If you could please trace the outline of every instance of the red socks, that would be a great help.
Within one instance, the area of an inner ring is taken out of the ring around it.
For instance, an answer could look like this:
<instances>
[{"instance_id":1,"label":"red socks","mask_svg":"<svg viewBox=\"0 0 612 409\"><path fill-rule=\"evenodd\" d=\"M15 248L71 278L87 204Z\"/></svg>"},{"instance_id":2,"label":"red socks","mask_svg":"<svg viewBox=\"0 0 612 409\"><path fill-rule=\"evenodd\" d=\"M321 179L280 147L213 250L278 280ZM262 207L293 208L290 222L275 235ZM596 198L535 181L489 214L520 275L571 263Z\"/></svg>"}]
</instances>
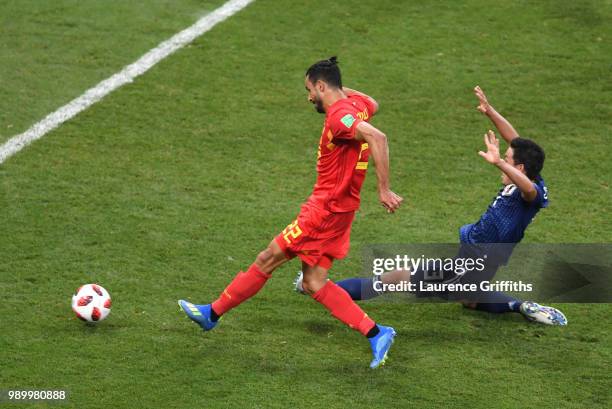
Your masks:
<instances>
[{"instance_id":1,"label":"red socks","mask_svg":"<svg viewBox=\"0 0 612 409\"><path fill-rule=\"evenodd\" d=\"M256 294L265 284L272 275L263 272L253 263L246 272L239 272L222 293L217 300L212 303L212 308L217 315L221 316L226 312L240 304Z\"/></svg>"},{"instance_id":2,"label":"red socks","mask_svg":"<svg viewBox=\"0 0 612 409\"><path fill-rule=\"evenodd\" d=\"M346 324L350 327L357 330L365 336L375 326L375 322L367 316L367 314L359 307L343 289L331 281L327 281L325 285L318 291L312 295L313 298L327 308L333 316Z\"/></svg>"},{"instance_id":3,"label":"red socks","mask_svg":"<svg viewBox=\"0 0 612 409\"><path fill-rule=\"evenodd\" d=\"M375 322L367 316L364 312L351 298L343 289L331 281L327 281L325 285L311 297L327 308L333 316L364 335L367 335L370 330L375 326ZM255 295L265 284L272 275L263 272L253 263L246 272L239 272L233 280L222 293L217 300L212 303L212 308L217 315L220 316Z\"/></svg>"}]
</instances>

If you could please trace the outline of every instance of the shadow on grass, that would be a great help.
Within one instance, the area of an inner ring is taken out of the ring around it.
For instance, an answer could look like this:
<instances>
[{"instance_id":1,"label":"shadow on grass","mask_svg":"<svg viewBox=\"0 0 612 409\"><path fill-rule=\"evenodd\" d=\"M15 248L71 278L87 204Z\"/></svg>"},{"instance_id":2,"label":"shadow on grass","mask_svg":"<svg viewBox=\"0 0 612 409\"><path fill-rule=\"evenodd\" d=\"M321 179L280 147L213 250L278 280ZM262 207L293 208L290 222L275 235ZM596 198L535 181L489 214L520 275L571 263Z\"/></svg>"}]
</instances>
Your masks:
<instances>
[{"instance_id":1,"label":"shadow on grass","mask_svg":"<svg viewBox=\"0 0 612 409\"><path fill-rule=\"evenodd\" d=\"M319 335L326 335L337 330L339 326L332 322L325 322L321 320L312 319L303 322L305 328L308 332Z\"/></svg>"}]
</instances>

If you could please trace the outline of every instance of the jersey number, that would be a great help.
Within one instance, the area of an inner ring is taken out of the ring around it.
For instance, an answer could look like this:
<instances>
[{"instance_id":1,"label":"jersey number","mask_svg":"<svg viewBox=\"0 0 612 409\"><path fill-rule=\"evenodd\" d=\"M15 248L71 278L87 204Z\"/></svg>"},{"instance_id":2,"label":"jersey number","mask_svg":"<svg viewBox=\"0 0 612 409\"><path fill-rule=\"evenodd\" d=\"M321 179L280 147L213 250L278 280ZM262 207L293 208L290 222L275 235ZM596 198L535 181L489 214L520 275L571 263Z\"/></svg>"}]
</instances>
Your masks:
<instances>
[{"instance_id":1,"label":"jersey number","mask_svg":"<svg viewBox=\"0 0 612 409\"><path fill-rule=\"evenodd\" d=\"M505 187L502 191L496 198L491 207L495 207L496 204L499 199L503 196L511 196L514 192L516 190L517 186L513 184L510 184L506 186Z\"/></svg>"},{"instance_id":2,"label":"jersey number","mask_svg":"<svg viewBox=\"0 0 612 409\"><path fill-rule=\"evenodd\" d=\"M298 223L297 219L295 221L287 226L282 232L283 237L285 241L289 244L291 243L291 239L295 239L299 237L302 233L302 231L298 224Z\"/></svg>"}]
</instances>

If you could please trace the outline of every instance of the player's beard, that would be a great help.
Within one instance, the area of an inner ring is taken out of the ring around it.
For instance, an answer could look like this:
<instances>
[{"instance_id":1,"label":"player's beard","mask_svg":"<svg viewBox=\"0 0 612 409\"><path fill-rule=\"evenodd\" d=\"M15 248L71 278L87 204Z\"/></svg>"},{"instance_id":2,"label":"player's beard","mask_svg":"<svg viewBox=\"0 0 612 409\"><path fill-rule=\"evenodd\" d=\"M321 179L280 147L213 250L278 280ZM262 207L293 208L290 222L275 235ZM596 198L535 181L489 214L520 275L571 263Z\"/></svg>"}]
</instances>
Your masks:
<instances>
[{"instance_id":1,"label":"player's beard","mask_svg":"<svg viewBox=\"0 0 612 409\"><path fill-rule=\"evenodd\" d=\"M315 92L315 96L313 101L312 102L315 106L315 110L319 113L323 114L326 112L325 111L322 100L318 92Z\"/></svg>"},{"instance_id":2,"label":"player's beard","mask_svg":"<svg viewBox=\"0 0 612 409\"><path fill-rule=\"evenodd\" d=\"M317 112L323 114L325 113L325 109L324 109L322 100L318 98L317 97L313 103Z\"/></svg>"}]
</instances>

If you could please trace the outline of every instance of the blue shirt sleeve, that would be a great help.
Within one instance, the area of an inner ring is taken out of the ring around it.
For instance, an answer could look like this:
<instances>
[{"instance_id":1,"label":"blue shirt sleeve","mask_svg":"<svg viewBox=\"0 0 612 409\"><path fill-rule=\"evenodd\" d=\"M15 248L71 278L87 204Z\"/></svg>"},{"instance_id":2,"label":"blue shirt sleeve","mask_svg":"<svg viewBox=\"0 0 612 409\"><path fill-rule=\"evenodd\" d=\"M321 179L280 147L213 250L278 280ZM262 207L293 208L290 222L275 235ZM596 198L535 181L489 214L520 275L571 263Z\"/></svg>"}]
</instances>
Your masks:
<instances>
[{"instance_id":1,"label":"blue shirt sleeve","mask_svg":"<svg viewBox=\"0 0 612 409\"><path fill-rule=\"evenodd\" d=\"M531 202L529 202L529 205L533 206L542 207L546 207L547 203L547 195L544 187L538 183L533 183L534 187L536 188L537 194L535 199Z\"/></svg>"}]
</instances>

